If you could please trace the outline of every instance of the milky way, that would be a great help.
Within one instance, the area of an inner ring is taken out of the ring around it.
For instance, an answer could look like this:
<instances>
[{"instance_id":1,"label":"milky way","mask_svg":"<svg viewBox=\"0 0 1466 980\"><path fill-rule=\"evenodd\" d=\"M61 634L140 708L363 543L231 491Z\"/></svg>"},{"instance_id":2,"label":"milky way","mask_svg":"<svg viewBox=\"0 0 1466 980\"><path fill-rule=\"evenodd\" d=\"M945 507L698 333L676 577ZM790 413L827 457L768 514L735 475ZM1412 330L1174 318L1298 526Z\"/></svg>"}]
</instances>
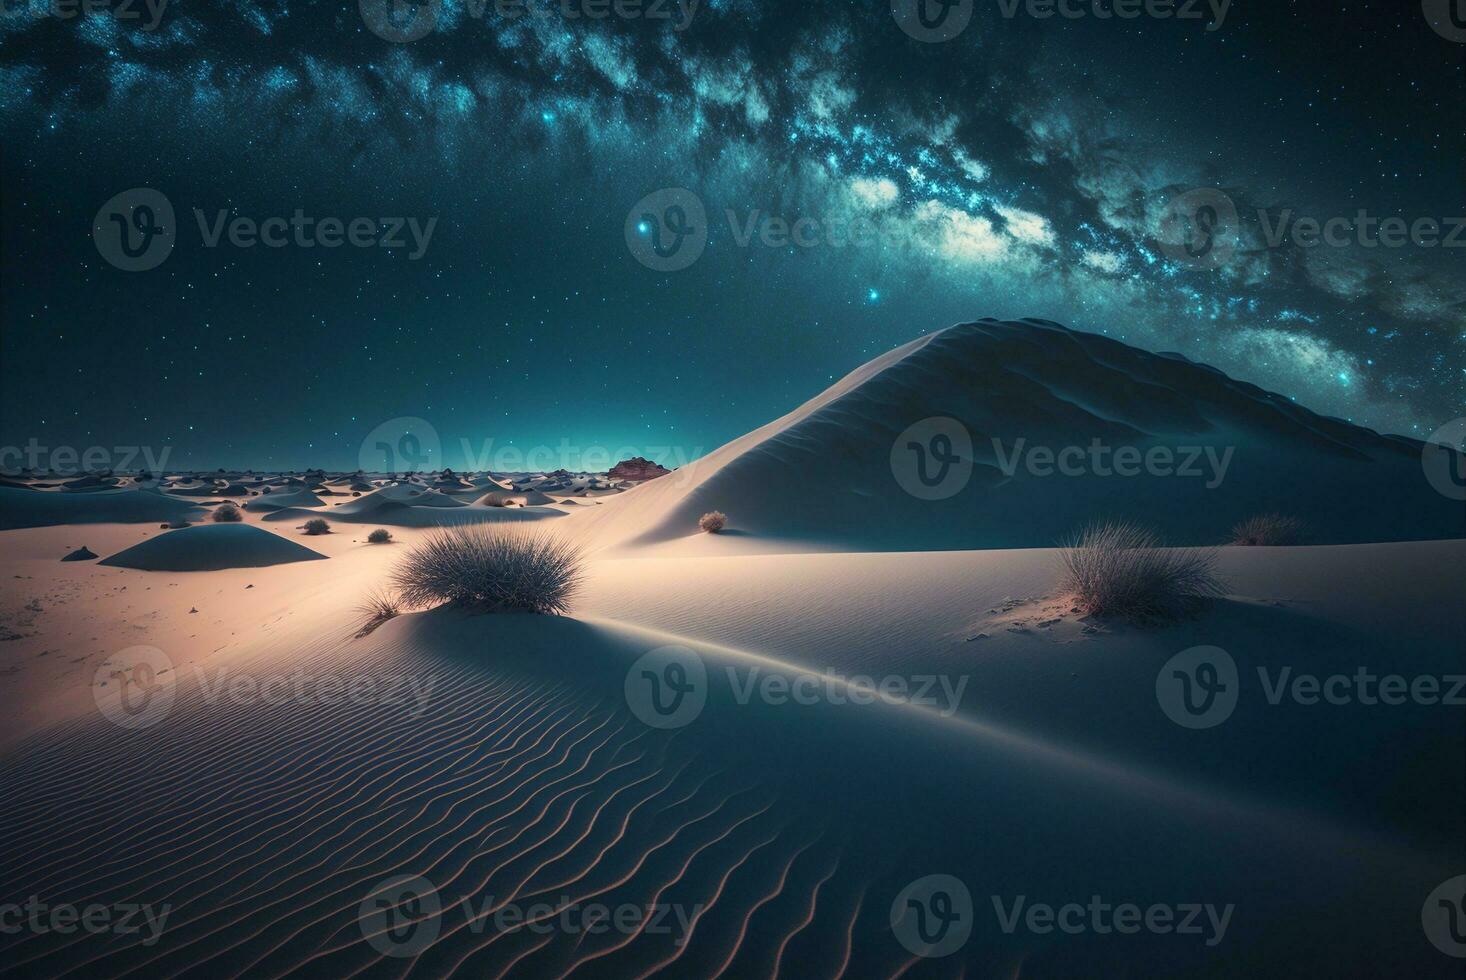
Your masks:
<instances>
[{"instance_id":1,"label":"milky way","mask_svg":"<svg viewBox=\"0 0 1466 980\"><path fill-rule=\"evenodd\" d=\"M958 320L1035 315L1207 362L1329 414L1420 438L1466 411L1466 265L1449 240L1462 200L1466 47L1434 31L1417 4L1379 2L1346 17L1239 1L1193 18L1105 18L1106 5L1070 4L1074 17L1035 18L1023 3L976 0L968 26L944 41L912 38L885 3L477 3L452 1L385 23L374 5L179 2L63 17L11 0L0 23L0 113L5 175L4 441L167 443L187 465L351 466L364 433L394 415L428 418L445 442L677 446L689 456L762 424L890 346ZM207 245L215 217L286 218L436 218L427 248ZM102 202L135 186L164 192L178 214L175 251L154 271L123 273L99 257L90 233ZM688 266L662 271L637 262L634 204L668 188L684 188L701 209L706 246ZM1235 234L1200 258L1187 253L1202 230L1171 220L1188 191L1236 211ZM1418 234L1396 245L1379 222L1394 218Z\"/></svg>"}]
</instances>

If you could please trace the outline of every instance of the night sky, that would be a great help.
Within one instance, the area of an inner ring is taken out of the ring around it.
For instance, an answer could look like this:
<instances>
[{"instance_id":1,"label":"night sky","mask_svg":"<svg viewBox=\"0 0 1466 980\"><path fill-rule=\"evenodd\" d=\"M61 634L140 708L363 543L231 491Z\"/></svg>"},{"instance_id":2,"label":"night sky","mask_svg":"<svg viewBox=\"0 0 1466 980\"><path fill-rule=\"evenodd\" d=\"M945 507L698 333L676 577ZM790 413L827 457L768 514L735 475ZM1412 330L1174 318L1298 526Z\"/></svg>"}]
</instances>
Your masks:
<instances>
[{"instance_id":1,"label":"night sky","mask_svg":"<svg viewBox=\"0 0 1466 980\"><path fill-rule=\"evenodd\" d=\"M914 40L884 2L710 0L657 17L580 17L598 1L535 2L538 16L444 0L431 32L405 43L377 36L355 3L175 0L150 30L148 10L42 17L41 0L8 0L0 25L0 192L3 196L0 445L171 446L170 467L355 468L364 436L398 416L422 417L438 430L446 466L464 467L461 445L635 448L645 455L697 456L786 412L873 356L926 332L977 317L1042 317L1160 351L1179 351L1334 416L1421 438L1466 411L1466 227L1451 247L1388 247L1351 232L1345 245L1269 244L1266 229L1285 217L1435 219L1443 240L1466 210L1466 45L1449 21L1432 25L1418 0L1338 3L1235 0L1222 18L1100 18L1036 18L1011 0L975 0L968 26L946 41ZM405 228L402 247L204 244L221 209L228 218L331 218L412 218L433 231L419 256ZM92 235L104 202L135 187L161 191L176 212L173 249L156 269L128 273L107 262ZM655 232L632 206L662 188L686 188L705 209L707 248L686 268L658 272L637 259ZM1196 187L1224 192L1241 216L1235 246L1190 263L1169 236L1167 203ZM804 221L805 245L739 241L754 214ZM847 227L878 227L877 241L849 245Z\"/></svg>"}]
</instances>

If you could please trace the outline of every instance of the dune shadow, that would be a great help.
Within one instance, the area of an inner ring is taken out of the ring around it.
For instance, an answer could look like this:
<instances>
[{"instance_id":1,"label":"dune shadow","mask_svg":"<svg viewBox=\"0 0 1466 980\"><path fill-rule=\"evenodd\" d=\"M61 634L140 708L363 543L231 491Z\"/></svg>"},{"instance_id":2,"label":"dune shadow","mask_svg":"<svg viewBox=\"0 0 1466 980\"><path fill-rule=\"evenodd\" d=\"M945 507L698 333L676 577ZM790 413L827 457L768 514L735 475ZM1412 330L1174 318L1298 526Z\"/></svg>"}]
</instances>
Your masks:
<instances>
[{"instance_id":1,"label":"dune shadow","mask_svg":"<svg viewBox=\"0 0 1466 980\"><path fill-rule=\"evenodd\" d=\"M643 652L605 630L572 617L524 613L480 612L455 606L442 606L425 611L403 615L395 624L396 640L443 662L499 673L509 669L530 679L560 682L568 679L590 687L612 689L607 685L618 684L630 661Z\"/></svg>"}]
</instances>

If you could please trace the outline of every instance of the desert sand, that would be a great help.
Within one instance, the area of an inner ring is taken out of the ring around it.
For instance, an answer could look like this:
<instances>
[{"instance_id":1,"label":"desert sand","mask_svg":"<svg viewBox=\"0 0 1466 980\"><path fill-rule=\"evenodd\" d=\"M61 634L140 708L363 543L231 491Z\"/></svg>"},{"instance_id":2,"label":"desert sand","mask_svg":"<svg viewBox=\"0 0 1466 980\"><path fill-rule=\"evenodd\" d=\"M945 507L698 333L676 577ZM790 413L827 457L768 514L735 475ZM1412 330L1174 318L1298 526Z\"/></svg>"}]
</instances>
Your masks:
<instances>
[{"instance_id":1,"label":"desert sand","mask_svg":"<svg viewBox=\"0 0 1466 980\"><path fill-rule=\"evenodd\" d=\"M635 485L533 474L181 474L68 489L37 473L0 488L0 664L4 901L145 906L161 918L131 934L48 931L0 935L5 968L35 976L1182 976L1460 976L1421 930L1422 903L1441 882L1465 871L1462 709L1438 703L1271 703L1266 683L1276 672L1446 678L1466 673L1466 513L1425 481L1418 444L1330 420L1206 367L1038 322L980 322L932 334L880 357L789 414L670 474ZM587 551L586 581L569 615L485 614L450 607L404 613L359 636L361 602L437 526L508 522L564 536ZM1058 543L1086 520L1144 519L1175 545L1220 545L1239 518L1270 509L1298 515L1311 529L1308 545L1220 548L1225 594L1179 622L1143 625L1087 618L1062 591ZM1226 479L1003 474L999 449L1019 440L1231 448ZM893 479L892 447L912 424L954 417L972 434L970 486L943 500L919 500ZM1158 706L1157 678L1181 651L1221 647L1236 663L1241 696L1224 724L1189 730ZM1003 928L1014 903L1085 904L1201 907L1196 932ZM929 957L903 942L892 910L909 884L930 875L954 875L970 892L964 944ZM699 709L682 724L660 728L631 685L661 655L697 673ZM116 664L137 665L136 647L155 649L153 684L169 701L142 726L119 725ZM433 899L398 900L390 884L402 875L432 882ZM617 928L584 928L589 906L634 910ZM244 504L238 524L208 520L224 499ZM726 531L699 533L698 514L726 511ZM84 545L99 561L60 561Z\"/></svg>"}]
</instances>

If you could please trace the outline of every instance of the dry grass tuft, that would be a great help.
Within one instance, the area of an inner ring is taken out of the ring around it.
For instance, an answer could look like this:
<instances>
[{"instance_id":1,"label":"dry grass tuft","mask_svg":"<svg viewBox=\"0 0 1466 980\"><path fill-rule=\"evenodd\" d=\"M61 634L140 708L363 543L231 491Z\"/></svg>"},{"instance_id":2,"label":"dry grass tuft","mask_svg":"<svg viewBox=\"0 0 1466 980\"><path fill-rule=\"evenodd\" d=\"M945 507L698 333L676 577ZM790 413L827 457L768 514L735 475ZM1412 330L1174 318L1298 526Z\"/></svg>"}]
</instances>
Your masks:
<instances>
[{"instance_id":1,"label":"dry grass tuft","mask_svg":"<svg viewBox=\"0 0 1466 980\"><path fill-rule=\"evenodd\" d=\"M1232 544L1238 546L1287 546L1301 544L1304 534L1304 523L1299 519L1276 513L1269 513L1251 517L1238 523L1232 530Z\"/></svg>"},{"instance_id":2,"label":"dry grass tuft","mask_svg":"<svg viewBox=\"0 0 1466 980\"><path fill-rule=\"evenodd\" d=\"M419 608L449 603L486 611L508 611L560 614L567 612L583 581L584 557L580 549L550 533L511 525L478 524L435 529L400 562L392 575L404 606Z\"/></svg>"},{"instance_id":3,"label":"dry grass tuft","mask_svg":"<svg viewBox=\"0 0 1466 980\"><path fill-rule=\"evenodd\" d=\"M1088 526L1059 553L1064 569L1063 588L1074 597L1076 604L1087 614L1100 618L1121 618L1141 623L1174 620L1194 610L1201 603L1222 594L1224 587L1215 570L1217 555L1216 549L1162 549L1155 533L1132 523L1103 522Z\"/></svg>"},{"instance_id":4,"label":"dry grass tuft","mask_svg":"<svg viewBox=\"0 0 1466 980\"><path fill-rule=\"evenodd\" d=\"M355 635L359 638L369 635L384 623L400 615L400 603L394 594L384 590L377 590L367 594L362 603L357 607L357 611L363 616L363 621Z\"/></svg>"}]
</instances>

